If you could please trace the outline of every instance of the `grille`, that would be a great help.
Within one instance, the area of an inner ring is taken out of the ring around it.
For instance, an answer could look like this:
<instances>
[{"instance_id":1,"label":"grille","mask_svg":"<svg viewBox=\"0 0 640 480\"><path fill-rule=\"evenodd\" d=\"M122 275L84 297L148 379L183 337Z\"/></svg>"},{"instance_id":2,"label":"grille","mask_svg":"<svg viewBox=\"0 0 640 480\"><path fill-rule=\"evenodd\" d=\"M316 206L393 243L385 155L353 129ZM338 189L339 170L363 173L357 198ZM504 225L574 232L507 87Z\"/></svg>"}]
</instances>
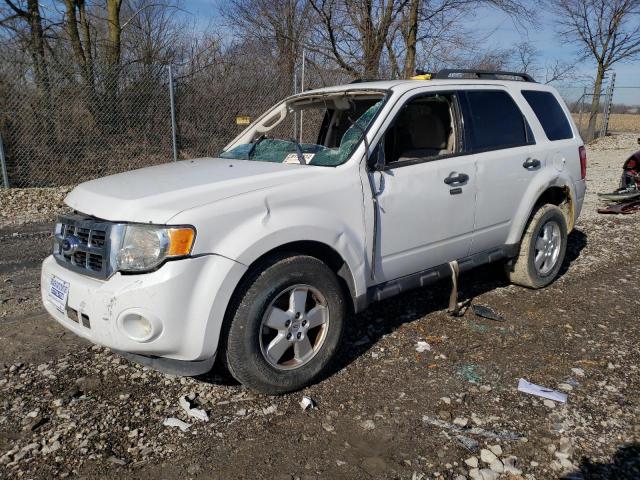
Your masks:
<instances>
[{"instance_id":1,"label":"grille","mask_svg":"<svg viewBox=\"0 0 640 480\"><path fill-rule=\"evenodd\" d=\"M109 239L113 224L90 217L78 214L73 214L60 217L56 230L53 253L58 263L72 270L88 275L101 278L106 278L112 273L110 267L110 243Z\"/></svg>"}]
</instances>

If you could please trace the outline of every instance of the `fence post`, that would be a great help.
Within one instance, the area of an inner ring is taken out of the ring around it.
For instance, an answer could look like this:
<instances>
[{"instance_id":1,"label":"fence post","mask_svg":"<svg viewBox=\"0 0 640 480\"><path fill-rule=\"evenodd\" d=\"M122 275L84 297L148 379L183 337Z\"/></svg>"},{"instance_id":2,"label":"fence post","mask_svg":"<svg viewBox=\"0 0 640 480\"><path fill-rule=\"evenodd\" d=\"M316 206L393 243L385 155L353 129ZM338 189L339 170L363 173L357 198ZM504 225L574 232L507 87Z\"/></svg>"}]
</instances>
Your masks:
<instances>
[{"instance_id":1,"label":"fence post","mask_svg":"<svg viewBox=\"0 0 640 480\"><path fill-rule=\"evenodd\" d=\"M601 128L600 137L605 136L607 133L611 110L613 95L615 84L616 73L613 71L607 94L604 114L603 119L603 123Z\"/></svg>"},{"instance_id":2,"label":"fence post","mask_svg":"<svg viewBox=\"0 0 640 480\"><path fill-rule=\"evenodd\" d=\"M304 92L305 88L305 72L306 54L306 50L307 49L303 48L302 53L301 79L301 92ZM303 112L301 109L300 114L299 139L302 143L303 129Z\"/></svg>"},{"instance_id":3,"label":"fence post","mask_svg":"<svg viewBox=\"0 0 640 480\"><path fill-rule=\"evenodd\" d=\"M587 93L587 87L585 86L583 90L583 94L580 99L579 108L579 113L578 128L580 132L580 135L582 135L582 121L584 105Z\"/></svg>"},{"instance_id":4,"label":"fence post","mask_svg":"<svg viewBox=\"0 0 640 480\"><path fill-rule=\"evenodd\" d=\"M298 113L294 111L293 139L297 139L298 137L297 133L298 127ZM293 83L293 90L294 95L298 93L297 90L297 81L298 83L297 74L297 70L294 66Z\"/></svg>"},{"instance_id":5,"label":"fence post","mask_svg":"<svg viewBox=\"0 0 640 480\"><path fill-rule=\"evenodd\" d=\"M3 143L2 137L0 134L0 164L2 175L4 188L9 188L9 180L7 168L6 161L5 153Z\"/></svg>"},{"instance_id":6,"label":"fence post","mask_svg":"<svg viewBox=\"0 0 640 480\"><path fill-rule=\"evenodd\" d=\"M169 88L170 104L171 118L172 140L173 161L177 163L177 142L176 123L175 106L174 89L173 80L172 69L171 65L168 65L168 78Z\"/></svg>"}]
</instances>

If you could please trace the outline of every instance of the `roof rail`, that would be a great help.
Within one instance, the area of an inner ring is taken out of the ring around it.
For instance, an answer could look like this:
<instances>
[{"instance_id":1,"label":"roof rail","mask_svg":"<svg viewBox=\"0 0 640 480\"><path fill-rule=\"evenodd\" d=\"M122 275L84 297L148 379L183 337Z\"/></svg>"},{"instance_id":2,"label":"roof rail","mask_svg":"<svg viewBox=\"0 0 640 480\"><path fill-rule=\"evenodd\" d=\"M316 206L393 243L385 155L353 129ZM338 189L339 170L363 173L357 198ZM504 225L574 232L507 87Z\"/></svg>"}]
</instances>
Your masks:
<instances>
[{"instance_id":1,"label":"roof rail","mask_svg":"<svg viewBox=\"0 0 640 480\"><path fill-rule=\"evenodd\" d=\"M498 80L498 76L503 77L514 77L521 78L523 81L536 83L532 76L526 73L503 71L477 70L473 69L444 69L437 72L433 78L438 79L447 79L452 78L452 75L472 75L479 79L483 79Z\"/></svg>"},{"instance_id":2,"label":"roof rail","mask_svg":"<svg viewBox=\"0 0 640 480\"><path fill-rule=\"evenodd\" d=\"M349 82L349 84L353 84L371 82L380 81L380 79L372 78L357 78Z\"/></svg>"}]
</instances>

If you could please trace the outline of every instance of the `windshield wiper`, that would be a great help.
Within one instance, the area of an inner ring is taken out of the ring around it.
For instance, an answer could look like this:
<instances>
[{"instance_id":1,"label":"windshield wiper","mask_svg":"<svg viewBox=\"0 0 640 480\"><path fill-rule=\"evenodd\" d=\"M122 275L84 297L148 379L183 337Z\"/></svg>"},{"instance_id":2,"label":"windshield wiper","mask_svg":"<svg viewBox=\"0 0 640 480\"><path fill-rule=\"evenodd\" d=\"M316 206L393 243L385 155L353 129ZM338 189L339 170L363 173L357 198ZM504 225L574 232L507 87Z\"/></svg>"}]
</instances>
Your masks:
<instances>
[{"instance_id":1,"label":"windshield wiper","mask_svg":"<svg viewBox=\"0 0 640 480\"><path fill-rule=\"evenodd\" d=\"M290 138L290 142L294 143L298 160L301 165L307 165L306 161L303 154L301 145L300 144L295 138Z\"/></svg>"},{"instance_id":2,"label":"windshield wiper","mask_svg":"<svg viewBox=\"0 0 640 480\"><path fill-rule=\"evenodd\" d=\"M262 134L258 139L254 141L249 150L247 153L247 160L250 160L256 148L260 142L267 138L267 134Z\"/></svg>"}]
</instances>

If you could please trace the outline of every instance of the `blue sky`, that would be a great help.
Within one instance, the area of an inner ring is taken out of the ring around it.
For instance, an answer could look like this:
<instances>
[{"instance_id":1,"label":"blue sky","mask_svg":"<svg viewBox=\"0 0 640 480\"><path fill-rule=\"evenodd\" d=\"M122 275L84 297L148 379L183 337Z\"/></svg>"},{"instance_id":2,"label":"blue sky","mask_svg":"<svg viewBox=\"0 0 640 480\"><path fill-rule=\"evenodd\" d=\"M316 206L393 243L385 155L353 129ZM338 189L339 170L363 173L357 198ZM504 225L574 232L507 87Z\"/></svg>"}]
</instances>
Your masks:
<instances>
[{"instance_id":1,"label":"blue sky","mask_svg":"<svg viewBox=\"0 0 640 480\"><path fill-rule=\"evenodd\" d=\"M543 12L538 12L538 17L533 24L523 27L516 24L506 15L489 9L483 9L485 14L476 16L482 20L476 26L487 33L494 32L488 41L495 46L503 48L510 44L515 44L524 39L528 39L540 53L540 63L544 64L545 60L551 63L557 59L572 63L577 61L577 49L562 42L556 34L550 14ZM640 105L640 58L631 62L615 64L613 70L616 74L616 89L614 93L614 102L621 103ZM576 63L576 69L580 75L591 77L595 76L595 63L589 59ZM580 96L584 82L568 80L562 83L562 89L570 95ZM632 86L638 88L622 88Z\"/></svg>"},{"instance_id":2,"label":"blue sky","mask_svg":"<svg viewBox=\"0 0 640 480\"><path fill-rule=\"evenodd\" d=\"M552 64L556 59L569 62L576 62L576 50L570 46L562 43L555 32L551 16L543 11L539 11L533 25L520 26L506 15L494 9L486 8L480 8L473 18L478 19L473 27L478 33L491 34L487 40L488 46L499 48L507 48L518 43L524 39L528 39L540 53L539 63L543 65L547 62ZM621 103L640 105L640 58L630 63L618 63L614 67L617 88L614 95L614 102ZM225 4L224 0L191 0L184 3L184 9L192 14L198 28L205 28L212 23L217 23L217 12L219 7ZM576 98L581 94L586 78L581 80L570 80L562 83L561 88L563 95ZM580 77L594 76L595 66L593 62L586 60L575 65ZM621 88L632 86L639 88Z\"/></svg>"}]
</instances>

